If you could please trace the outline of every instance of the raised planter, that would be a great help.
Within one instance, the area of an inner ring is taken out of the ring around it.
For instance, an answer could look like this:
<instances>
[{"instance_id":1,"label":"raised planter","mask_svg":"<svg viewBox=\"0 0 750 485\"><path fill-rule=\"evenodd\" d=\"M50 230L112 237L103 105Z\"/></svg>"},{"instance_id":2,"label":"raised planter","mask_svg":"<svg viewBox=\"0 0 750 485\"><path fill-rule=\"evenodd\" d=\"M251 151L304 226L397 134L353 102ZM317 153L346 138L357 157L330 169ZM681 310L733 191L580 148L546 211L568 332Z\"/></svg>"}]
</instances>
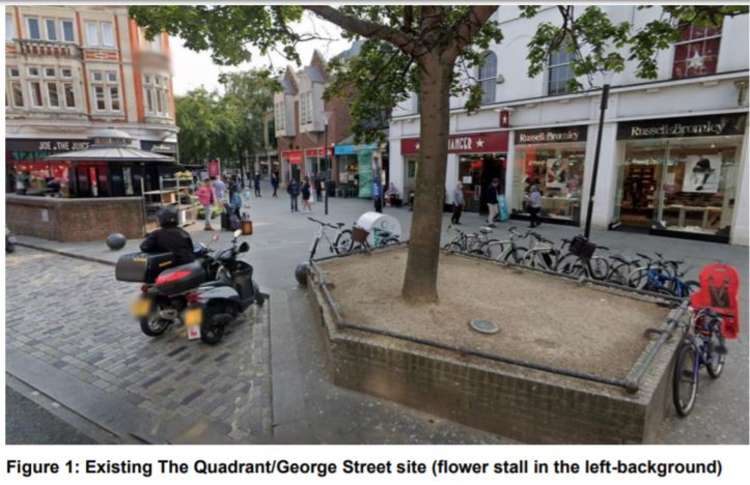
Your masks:
<instances>
[{"instance_id":1,"label":"raised planter","mask_svg":"<svg viewBox=\"0 0 750 485\"><path fill-rule=\"evenodd\" d=\"M609 368L606 355L590 362L585 357L585 344L556 353L535 352L502 343L503 323L494 347L458 328L450 337L423 330L415 322L421 318L416 308L408 324L401 325L388 319L368 318L344 299L358 291L350 280L336 275L342 261L338 258L314 263L309 286L312 305L317 307L327 339L333 380L338 385L391 400L471 426L529 443L648 443L658 441L661 422L671 410L671 374L674 354L680 339L679 320L686 318L684 305L668 310L652 298L591 284L582 285L560 277L515 269L481 260L481 271L507 272L502 277L518 279L518 286L538 283L534 278L549 278L556 291L569 291L572 299L577 294L589 302L581 311L581 319L596 317L585 313L592 304L591 291L616 305L628 304L658 316L660 312L648 310L650 305L663 310L663 316L647 327L657 327L640 347L638 338L643 330L636 325L639 334L623 340L622 346L636 345ZM362 266L364 277L369 277L368 268L379 263L374 258L398 259L402 247L378 252L370 256L345 256L347 268ZM564 309L557 308L561 321L539 322L539 325L564 325ZM448 270L449 258L469 259L462 256L446 255L440 270ZM503 309L503 300L499 296L496 307ZM505 333L510 335L514 330L506 326ZM607 331L606 322L602 322L602 333Z\"/></svg>"}]
</instances>

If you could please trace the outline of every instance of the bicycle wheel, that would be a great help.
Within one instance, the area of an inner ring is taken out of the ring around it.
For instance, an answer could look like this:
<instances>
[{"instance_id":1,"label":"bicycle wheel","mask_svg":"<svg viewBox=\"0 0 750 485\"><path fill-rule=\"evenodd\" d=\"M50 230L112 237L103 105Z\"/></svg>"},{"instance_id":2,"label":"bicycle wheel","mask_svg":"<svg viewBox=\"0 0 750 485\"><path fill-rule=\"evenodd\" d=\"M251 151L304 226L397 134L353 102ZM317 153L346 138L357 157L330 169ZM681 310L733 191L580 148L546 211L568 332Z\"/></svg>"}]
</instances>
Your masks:
<instances>
[{"instance_id":1,"label":"bicycle wheel","mask_svg":"<svg viewBox=\"0 0 750 485\"><path fill-rule=\"evenodd\" d=\"M623 286L628 286L628 278L632 270L628 263L619 263L611 266L607 280L611 283Z\"/></svg>"},{"instance_id":2,"label":"bicycle wheel","mask_svg":"<svg viewBox=\"0 0 750 485\"><path fill-rule=\"evenodd\" d=\"M505 255L504 261L509 263L516 264L522 264L526 253L527 249L519 246L514 248Z\"/></svg>"},{"instance_id":3,"label":"bicycle wheel","mask_svg":"<svg viewBox=\"0 0 750 485\"><path fill-rule=\"evenodd\" d=\"M489 258L495 260L500 260L505 254L508 249L508 245L498 240L494 240L487 243L484 248L484 255Z\"/></svg>"},{"instance_id":4,"label":"bicycle wheel","mask_svg":"<svg viewBox=\"0 0 750 485\"><path fill-rule=\"evenodd\" d=\"M678 349L673 376L673 402L677 412L680 417L684 417L688 415L694 406L696 398L698 383L698 353L694 345L688 341L684 341Z\"/></svg>"},{"instance_id":5,"label":"bicycle wheel","mask_svg":"<svg viewBox=\"0 0 750 485\"><path fill-rule=\"evenodd\" d=\"M593 256L589 261L591 269L592 277L597 280L605 280L609 273L609 269L610 265L608 260L604 257L598 256Z\"/></svg>"},{"instance_id":6,"label":"bicycle wheel","mask_svg":"<svg viewBox=\"0 0 750 485\"><path fill-rule=\"evenodd\" d=\"M708 373L711 378L715 379L719 378L724 368L726 357L726 351L724 339L721 334L719 325L715 325L711 331L708 344L708 352L706 365Z\"/></svg>"},{"instance_id":7,"label":"bicycle wheel","mask_svg":"<svg viewBox=\"0 0 750 485\"><path fill-rule=\"evenodd\" d=\"M462 245L456 242L451 242L444 246L444 249L450 252L460 253L464 251Z\"/></svg>"},{"instance_id":8,"label":"bicycle wheel","mask_svg":"<svg viewBox=\"0 0 750 485\"><path fill-rule=\"evenodd\" d=\"M628 285L630 287L647 291L650 291L649 286L649 268L642 267L635 270L629 275L628 280Z\"/></svg>"},{"instance_id":9,"label":"bicycle wheel","mask_svg":"<svg viewBox=\"0 0 750 485\"><path fill-rule=\"evenodd\" d=\"M555 268L555 272L561 274L578 278L586 275L586 268L581 258L574 254L570 253L562 257L558 262Z\"/></svg>"},{"instance_id":10,"label":"bicycle wheel","mask_svg":"<svg viewBox=\"0 0 750 485\"><path fill-rule=\"evenodd\" d=\"M349 253L352 249L353 244L352 231L347 229L340 232L336 238L334 242L334 248L337 254L344 254Z\"/></svg>"}]
</instances>

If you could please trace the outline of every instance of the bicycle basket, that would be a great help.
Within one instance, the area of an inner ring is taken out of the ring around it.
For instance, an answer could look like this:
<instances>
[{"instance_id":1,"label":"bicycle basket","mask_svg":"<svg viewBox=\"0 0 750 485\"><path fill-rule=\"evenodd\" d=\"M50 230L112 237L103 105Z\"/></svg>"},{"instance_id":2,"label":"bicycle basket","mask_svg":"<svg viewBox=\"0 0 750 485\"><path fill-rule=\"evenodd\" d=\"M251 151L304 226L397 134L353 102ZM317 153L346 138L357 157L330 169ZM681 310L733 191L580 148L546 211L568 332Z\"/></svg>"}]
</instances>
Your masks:
<instances>
[{"instance_id":1,"label":"bicycle basket","mask_svg":"<svg viewBox=\"0 0 750 485\"><path fill-rule=\"evenodd\" d=\"M581 236L577 236L573 238L570 244L570 252L581 258L588 259L592 256L596 249L596 245L588 241L585 237Z\"/></svg>"},{"instance_id":2,"label":"bicycle basket","mask_svg":"<svg viewBox=\"0 0 750 485\"><path fill-rule=\"evenodd\" d=\"M369 232L359 227L354 226L352 230L352 238L355 242L360 243L364 243L367 239Z\"/></svg>"}]
</instances>

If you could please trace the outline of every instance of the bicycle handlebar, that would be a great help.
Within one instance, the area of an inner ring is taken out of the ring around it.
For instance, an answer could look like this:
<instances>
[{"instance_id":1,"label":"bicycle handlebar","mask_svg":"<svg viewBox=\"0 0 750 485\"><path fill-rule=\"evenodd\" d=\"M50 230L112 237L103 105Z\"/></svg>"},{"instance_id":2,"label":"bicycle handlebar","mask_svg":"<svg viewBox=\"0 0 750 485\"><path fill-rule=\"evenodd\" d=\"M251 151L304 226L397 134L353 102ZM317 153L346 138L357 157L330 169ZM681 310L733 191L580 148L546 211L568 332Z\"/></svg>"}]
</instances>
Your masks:
<instances>
[{"instance_id":1,"label":"bicycle handlebar","mask_svg":"<svg viewBox=\"0 0 750 485\"><path fill-rule=\"evenodd\" d=\"M311 221L319 224L323 226L326 226L332 229L338 229L338 227L334 225L327 222L318 220L312 217L307 216L309 217L306 218Z\"/></svg>"}]
</instances>

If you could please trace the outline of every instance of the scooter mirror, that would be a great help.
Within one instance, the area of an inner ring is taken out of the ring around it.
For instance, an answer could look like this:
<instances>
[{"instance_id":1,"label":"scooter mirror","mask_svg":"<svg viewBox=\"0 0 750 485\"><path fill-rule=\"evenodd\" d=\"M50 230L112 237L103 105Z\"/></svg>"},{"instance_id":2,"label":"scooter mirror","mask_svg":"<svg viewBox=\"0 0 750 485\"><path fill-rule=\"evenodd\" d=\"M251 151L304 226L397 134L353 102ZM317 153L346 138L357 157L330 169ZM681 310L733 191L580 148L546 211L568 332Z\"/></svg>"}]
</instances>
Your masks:
<instances>
[{"instance_id":1,"label":"scooter mirror","mask_svg":"<svg viewBox=\"0 0 750 485\"><path fill-rule=\"evenodd\" d=\"M242 231L239 229L237 229L233 234L234 238L238 238L241 234L242 236Z\"/></svg>"},{"instance_id":2,"label":"scooter mirror","mask_svg":"<svg viewBox=\"0 0 750 485\"><path fill-rule=\"evenodd\" d=\"M243 242L239 247L238 252L242 253L247 252L249 251L250 247L248 243L247 242Z\"/></svg>"}]
</instances>

